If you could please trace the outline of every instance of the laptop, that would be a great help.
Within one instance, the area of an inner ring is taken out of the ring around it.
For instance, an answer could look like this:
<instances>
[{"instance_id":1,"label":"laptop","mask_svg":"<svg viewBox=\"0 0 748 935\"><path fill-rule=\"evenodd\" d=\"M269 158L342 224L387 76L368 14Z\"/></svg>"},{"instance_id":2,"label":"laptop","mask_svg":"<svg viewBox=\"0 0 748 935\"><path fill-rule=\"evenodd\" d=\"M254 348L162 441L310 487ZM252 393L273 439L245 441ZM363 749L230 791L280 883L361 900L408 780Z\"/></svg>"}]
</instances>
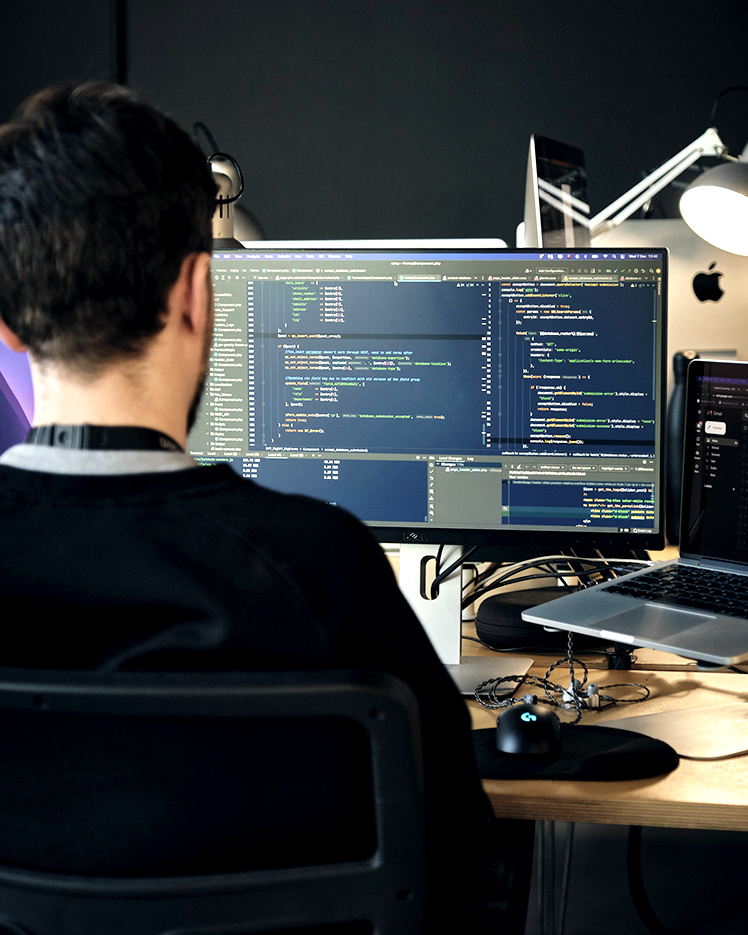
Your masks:
<instances>
[{"instance_id":1,"label":"laptop","mask_svg":"<svg viewBox=\"0 0 748 935\"><path fill-rule=\"evenodd\" d=\"M716 665L730 665L748 661L748 361L697 360L689 364L687 386L680 557L578 592L521 613L524 620L548 627L595 636L606 641L662 650Z\"/></svg>"}]
</instances>

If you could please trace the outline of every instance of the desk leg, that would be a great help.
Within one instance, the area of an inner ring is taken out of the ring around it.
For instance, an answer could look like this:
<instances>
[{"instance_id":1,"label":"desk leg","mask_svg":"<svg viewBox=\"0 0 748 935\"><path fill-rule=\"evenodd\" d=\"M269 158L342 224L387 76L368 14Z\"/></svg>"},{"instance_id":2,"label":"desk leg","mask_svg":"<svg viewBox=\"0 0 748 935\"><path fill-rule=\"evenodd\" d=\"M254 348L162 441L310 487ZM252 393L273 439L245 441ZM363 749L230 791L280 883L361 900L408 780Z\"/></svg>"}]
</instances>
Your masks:
<instances>
[{"instance_id":1,"label":"desk leg","mask_svg":"<svg viewBox=\"0 0 748 935\"><path fill-rule=\"evenodd\" d=\"M540 929L540 935L553 935L551 925L554 920L555 888L555 825L553 821L538 821L536 825L536 833L538 837L536 844L536 854L537 886L536 890L537 904L537 911Z\"/></svg>"},{"instance_id":2,"label":"desk leg","mask_svg":"<svg viewBox=\"0 0 748 935\"><path fill-rule=\"evenodd\" d=\"M536 889L537 909L541 935L563 935L568 896L574 829L574 823L563 823L563 842L564 846L560 881L557 880L556 857L556 823L552 821L537 821L536 826L537 841L536 858L537 885Z\"/></svg>"},{"instance_id":3,"label":"desk leg","mask_svg":"<svg viewBox=\"0 0 748 935\"><path fill-rule=\"evenodd\" d=\"M565 824L565 837L564 852L557 922L557 929L558 935L564 935L565 927L565 920L568 901L568 896L575 825L572 821Z\"/></svg>"}]
</instances>

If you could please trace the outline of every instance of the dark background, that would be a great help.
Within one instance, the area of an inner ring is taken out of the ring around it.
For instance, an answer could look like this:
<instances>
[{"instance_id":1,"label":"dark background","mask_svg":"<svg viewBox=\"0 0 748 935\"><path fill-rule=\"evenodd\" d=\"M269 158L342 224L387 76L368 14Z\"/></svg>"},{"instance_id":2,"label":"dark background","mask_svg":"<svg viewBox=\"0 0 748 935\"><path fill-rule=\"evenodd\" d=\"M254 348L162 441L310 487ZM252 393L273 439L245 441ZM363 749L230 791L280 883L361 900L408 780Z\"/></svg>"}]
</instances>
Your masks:
<instances>
[{"instance_id":1,"label":"dark background","mask_svg":"<svg viewBox=\"0 0 748 935\"><path fill-rule=\"evenodd\" d=\"M599 210L707 128L715 95L726 86L746 83L748 4L743 0L722 0L713 6L670 0L581 0L506 2L499 0L222 0L130 0L121 4L102 0L0 0L0 120L6 120L24 95L55 80L114 76L124 67L127 80L189 129L197 119L208 123L220 147L238 158L247 179L244 203L258 217L268 238L500 236L514 244L514 229L521 216L529 134L537 131L586 150L592 210ZM716 123L732 153L740 152L748 138L748 94L734 93L721 102ZM112 32L118 8L124 12L123 58L118 58Z\"/></svg>"}]
</instances>

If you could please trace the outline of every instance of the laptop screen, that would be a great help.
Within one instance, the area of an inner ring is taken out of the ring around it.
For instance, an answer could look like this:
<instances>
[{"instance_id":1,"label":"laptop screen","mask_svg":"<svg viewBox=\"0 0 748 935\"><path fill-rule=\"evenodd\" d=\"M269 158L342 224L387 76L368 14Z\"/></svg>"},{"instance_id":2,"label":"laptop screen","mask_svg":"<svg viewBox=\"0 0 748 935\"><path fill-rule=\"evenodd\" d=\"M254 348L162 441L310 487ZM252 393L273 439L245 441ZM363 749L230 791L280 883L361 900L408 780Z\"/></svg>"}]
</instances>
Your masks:
<instances>
[{"instance_id":1,"label":"laptop screen","mask_svg":"<svg viewBox=\"0 0 748 935\"><path fill-rule=\"evenodd\" d=\"M689 366L686 419L681 536L681 553L687 557L706 557L743 564L748 563L748 363L723 361L696 360Z\"/></svg>"}]
</instances>

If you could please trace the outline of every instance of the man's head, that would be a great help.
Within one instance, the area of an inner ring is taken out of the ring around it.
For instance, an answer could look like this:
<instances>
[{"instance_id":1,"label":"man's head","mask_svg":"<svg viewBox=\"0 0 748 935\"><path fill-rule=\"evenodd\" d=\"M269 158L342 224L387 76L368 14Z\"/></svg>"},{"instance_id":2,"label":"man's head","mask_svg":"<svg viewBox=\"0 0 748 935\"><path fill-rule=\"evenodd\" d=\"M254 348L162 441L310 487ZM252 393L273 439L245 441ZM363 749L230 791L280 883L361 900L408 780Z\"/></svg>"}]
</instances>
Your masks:
<instances>
[{"instance_id":1,"label":"man's head","mask_svg":"<svg viewBox=\"0 0 748 935\"><path fill-rule=\"evenodd\" d=\"M102 83L50 88L27 100L10 123L0 127L0 317L40 364L55 363L83 376L94 376L107 362L139 356L146 341L162 329L167 296L187 255L211 250L211 225L216 189L204 157L182 129L127 89Z\"/></svg>"}]
</instances>

